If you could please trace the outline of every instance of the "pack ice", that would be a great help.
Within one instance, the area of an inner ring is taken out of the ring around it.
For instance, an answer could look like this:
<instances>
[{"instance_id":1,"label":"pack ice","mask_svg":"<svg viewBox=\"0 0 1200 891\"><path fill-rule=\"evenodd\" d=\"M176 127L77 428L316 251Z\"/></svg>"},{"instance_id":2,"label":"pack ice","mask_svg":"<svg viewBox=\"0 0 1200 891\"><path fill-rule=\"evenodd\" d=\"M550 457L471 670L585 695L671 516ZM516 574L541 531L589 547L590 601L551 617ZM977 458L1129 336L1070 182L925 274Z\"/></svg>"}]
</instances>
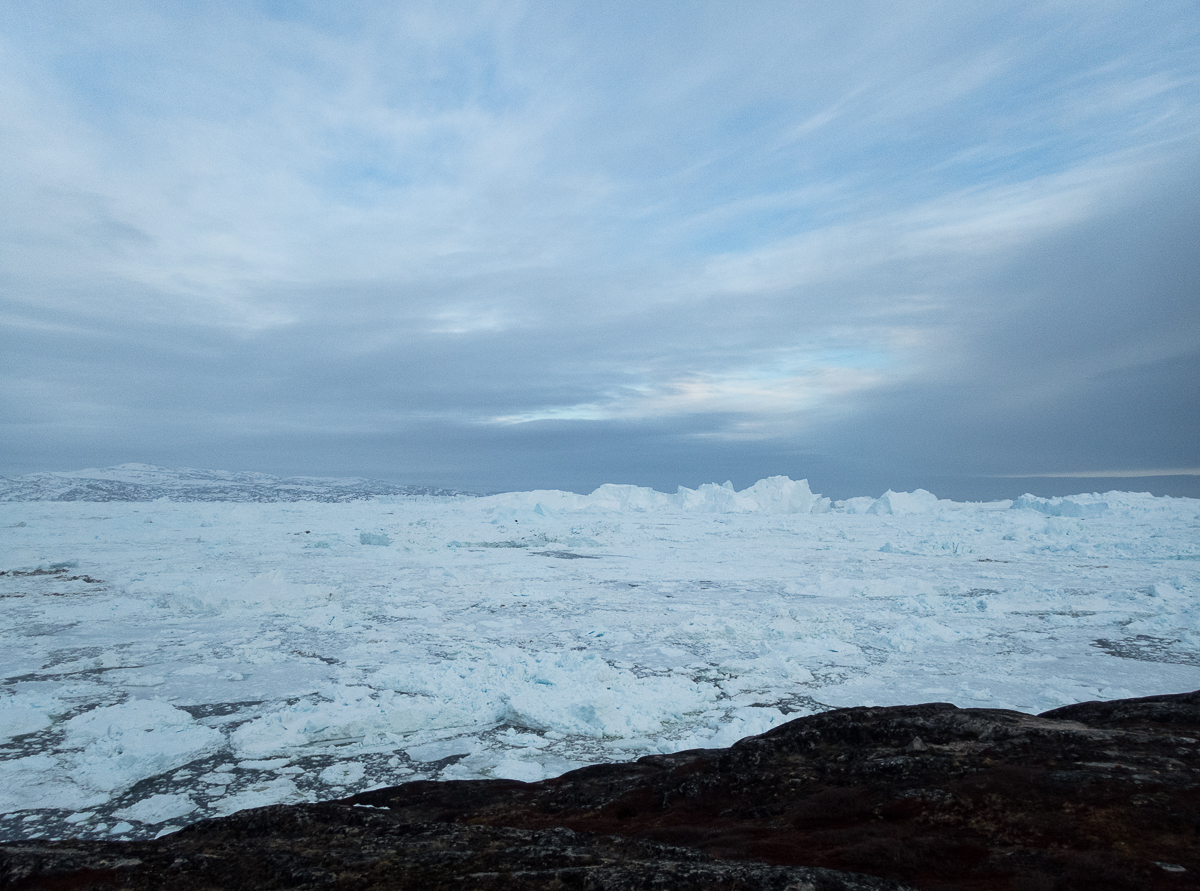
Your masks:
<instances>
[{"instance_id":1,"label":"pack ice","mask_svg":"<svg viewBox=\"0 0 1200 891\"><path fill-rule=\"evenodd\" d=\"M201 818L264 804L322 799L409 780L498 777L534 781L589 763L730 743L798 716L834 707L938 701L1035 712L1075 702L1200 688L1200 501L1120 492L975 504L949 502L922 490L831 502L800 481L775 476L738 492L729 483L667 493L609 484L588 495L543 490L483 497L389 494L344 483L326 500L319 482L305 480L304 496L270 497L270 478L238 482L244 500L217 500L207 471L205 500L189 501L159 467L109 473L169 494L153 501L112 500L113 489L43 476L18 491L62 499L0 502L0 837L148 837ZM80 491L106 492L108 500L77 500Z\"/></svg>"}]
</instances>

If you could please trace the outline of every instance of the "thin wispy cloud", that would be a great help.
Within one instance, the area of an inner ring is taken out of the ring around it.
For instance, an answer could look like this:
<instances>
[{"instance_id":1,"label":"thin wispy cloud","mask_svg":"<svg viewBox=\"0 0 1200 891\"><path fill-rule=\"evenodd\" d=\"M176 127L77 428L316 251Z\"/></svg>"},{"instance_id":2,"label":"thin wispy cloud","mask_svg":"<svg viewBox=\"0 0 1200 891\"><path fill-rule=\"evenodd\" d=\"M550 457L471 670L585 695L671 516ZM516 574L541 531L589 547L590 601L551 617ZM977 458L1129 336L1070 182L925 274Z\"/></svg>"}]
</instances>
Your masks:
<instances>
[{"instance_id":1,"label":"thin wispy cloud","mask_svg":"<svg viewBox=\"0 0 1200 891\"><path fill-rule=\"evenodd\" d=\"M1146 469L1134 470L1126 469L1094 471L1073 471L1057 473L1033 473L1005 475L1001 478L1033 479L1136 479L1158 477L1177 477L1200 476L1200 468L1188 468Z\"/></svg>"}]
</instances>

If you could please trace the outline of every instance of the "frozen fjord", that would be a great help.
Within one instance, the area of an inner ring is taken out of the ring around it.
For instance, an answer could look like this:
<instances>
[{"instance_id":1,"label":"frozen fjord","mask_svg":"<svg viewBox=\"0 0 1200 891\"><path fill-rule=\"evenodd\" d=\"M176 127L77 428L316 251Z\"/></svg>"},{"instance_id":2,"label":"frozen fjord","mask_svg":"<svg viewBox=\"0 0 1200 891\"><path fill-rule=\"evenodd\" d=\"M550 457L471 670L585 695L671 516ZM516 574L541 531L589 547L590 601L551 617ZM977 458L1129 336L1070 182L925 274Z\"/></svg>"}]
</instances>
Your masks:
<instances>
[{"instance_id":1,"label":"frozen fjord","mask_svg":"<svg viewBox=\"0 0 1200 891\"><path fill-rule=\"evenodd\" d=\"M410 780L493 777L536 780L588 763L703 746L720 746L824 707L940 701L1034 712L1073 702L1200 688L1200 501L1126 494L957 505L918 491L830 504L799 483L776 477L740 493L715 485L668 495L613 485L588 496L543 491L476 498L388 497L346 503L14 502L0 503L0 837L150 837L196 819L268 803L329 798Z\"/></svg>"}]
</instances>

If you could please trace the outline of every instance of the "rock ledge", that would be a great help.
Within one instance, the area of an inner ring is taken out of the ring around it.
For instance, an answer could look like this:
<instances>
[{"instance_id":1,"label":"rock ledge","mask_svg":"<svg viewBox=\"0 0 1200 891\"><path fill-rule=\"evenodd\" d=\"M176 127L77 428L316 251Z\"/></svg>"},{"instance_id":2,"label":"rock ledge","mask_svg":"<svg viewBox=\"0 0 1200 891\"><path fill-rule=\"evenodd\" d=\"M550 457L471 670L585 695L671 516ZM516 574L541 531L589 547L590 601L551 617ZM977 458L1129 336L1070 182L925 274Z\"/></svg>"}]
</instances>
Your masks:
<instances>
[{"instance_id":1,"label":"rock ledge","mask_svg":"<svg viewBox=\"0 0 1200 891\"><path fill-rule=\"evenodd\" d=\"M419 782L367 792L342 801L256 809L201 823L153 842L19 842L0 846L0 888L334 889L742 889L825 891L914 888L1071 889L1200 888L1200 696L1199 692L1071 706L1034 716L1004 710L960 709L948 704L844 709L799 719L728 748L645 757L632 764L595 765L535 784L506 781Z\"/></svg>"}]
</instances>

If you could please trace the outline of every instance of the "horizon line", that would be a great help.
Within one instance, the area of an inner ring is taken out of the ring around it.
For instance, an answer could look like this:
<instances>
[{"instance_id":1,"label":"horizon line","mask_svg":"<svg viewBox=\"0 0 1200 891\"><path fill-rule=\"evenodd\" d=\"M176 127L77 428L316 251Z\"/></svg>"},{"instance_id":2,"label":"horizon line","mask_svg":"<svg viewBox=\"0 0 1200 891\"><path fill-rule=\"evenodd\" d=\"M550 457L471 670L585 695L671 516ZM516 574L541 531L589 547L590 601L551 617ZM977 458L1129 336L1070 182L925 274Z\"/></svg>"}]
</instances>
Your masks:
<instances>
[{"instance_id":1,"label":"horizon line","mask_svg":"<svg viewBox=\"0 0 1200 891\"><path fill-rule=\"evenodd\" d=\"M1161 477L1170 476L1200 476L1200 467L1192 468L1153 469L1110 471L1082 471L1012 474L987 474L986 478L1015 479L1038 478L1123 478Z\"/></svg>"}]
</instances>

